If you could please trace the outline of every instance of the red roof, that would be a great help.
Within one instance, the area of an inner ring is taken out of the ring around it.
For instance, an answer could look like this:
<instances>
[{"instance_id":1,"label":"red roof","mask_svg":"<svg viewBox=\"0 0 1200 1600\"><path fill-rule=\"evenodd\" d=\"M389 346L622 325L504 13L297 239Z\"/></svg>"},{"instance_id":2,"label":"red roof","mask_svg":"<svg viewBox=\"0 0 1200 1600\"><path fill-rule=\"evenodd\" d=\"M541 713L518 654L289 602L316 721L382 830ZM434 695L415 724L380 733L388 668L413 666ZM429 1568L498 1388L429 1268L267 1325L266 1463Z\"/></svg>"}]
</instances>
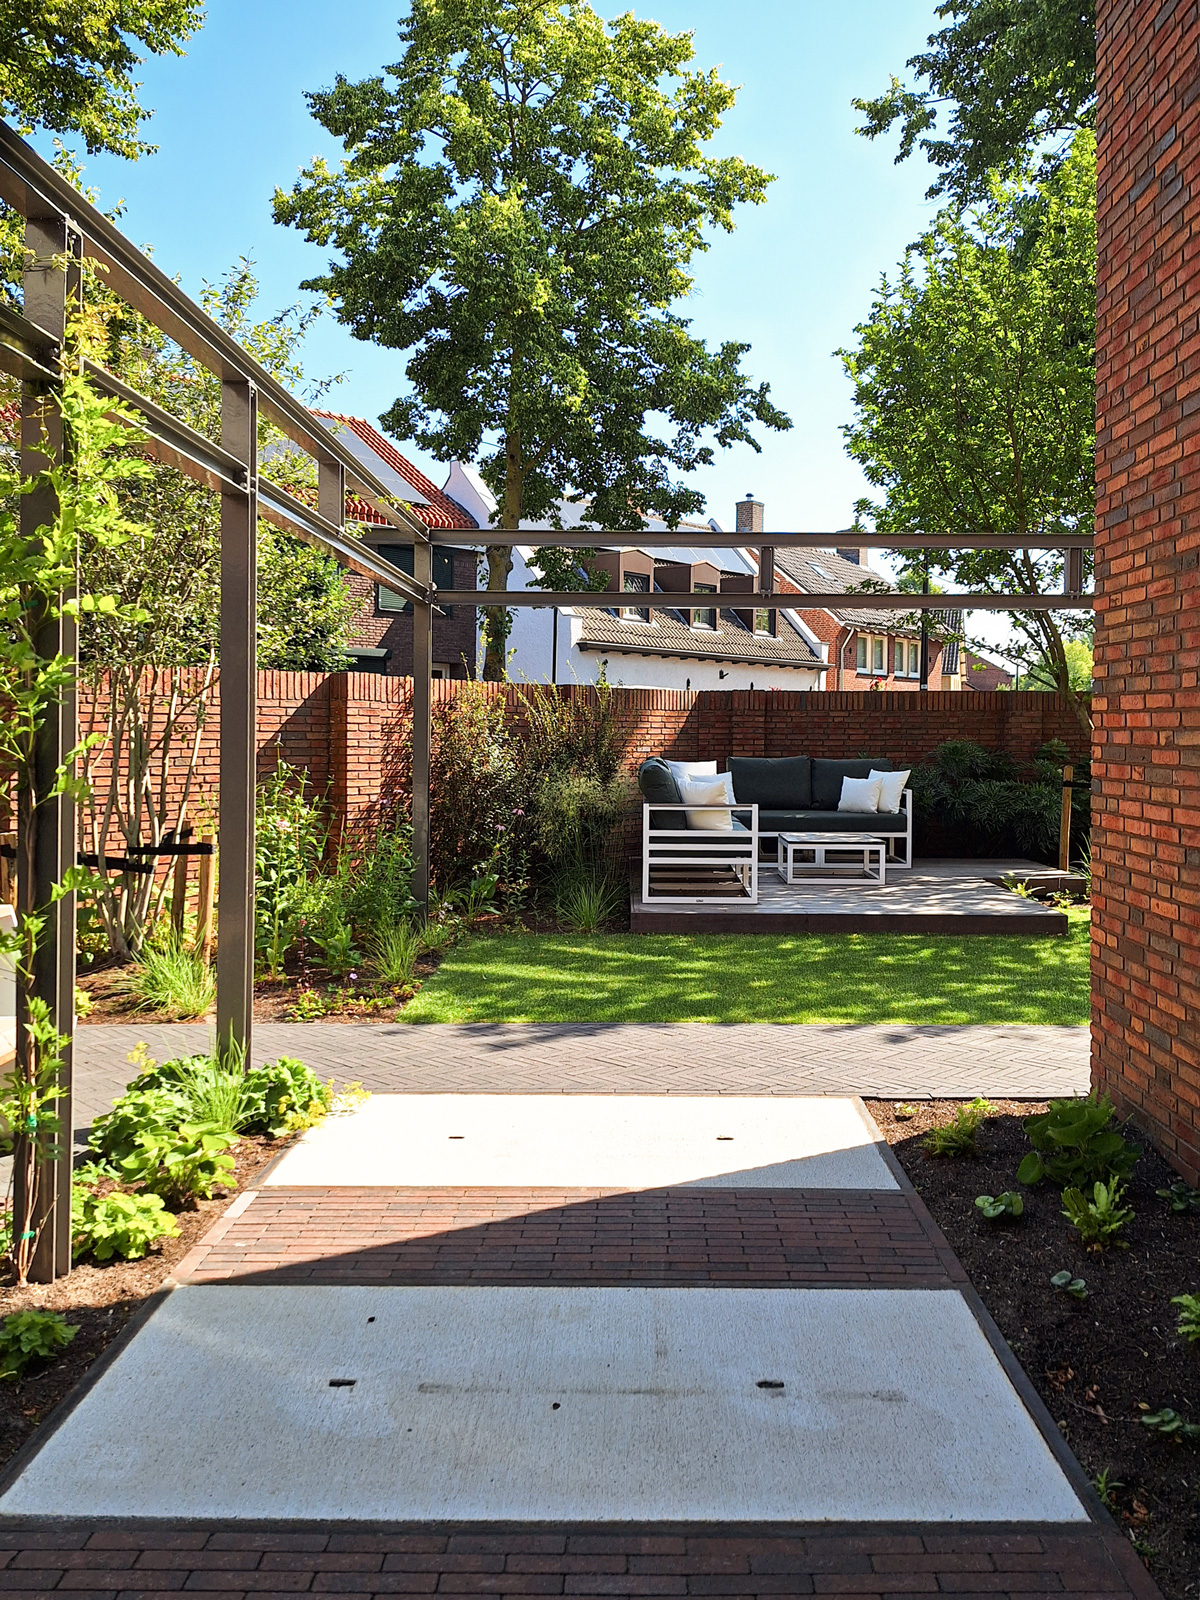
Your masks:
<instances>
[{"instance_id":1,"label":"red roof","mask_svg":"<svg viewBox=\"0 0 1200 1600\"><path fill-rule=\"evenodd\" d=\"M429 527L456 530L475 530L478 525L468 513L439 489L398 452L393 444L366 419L315 409L313 415L338 422L350 429L391 468L408 482L427 503L413 506L414 514ZM356 522L386 525L386 519L357 496L347 495L347 516Z\"/></svg>"}]
</instances>

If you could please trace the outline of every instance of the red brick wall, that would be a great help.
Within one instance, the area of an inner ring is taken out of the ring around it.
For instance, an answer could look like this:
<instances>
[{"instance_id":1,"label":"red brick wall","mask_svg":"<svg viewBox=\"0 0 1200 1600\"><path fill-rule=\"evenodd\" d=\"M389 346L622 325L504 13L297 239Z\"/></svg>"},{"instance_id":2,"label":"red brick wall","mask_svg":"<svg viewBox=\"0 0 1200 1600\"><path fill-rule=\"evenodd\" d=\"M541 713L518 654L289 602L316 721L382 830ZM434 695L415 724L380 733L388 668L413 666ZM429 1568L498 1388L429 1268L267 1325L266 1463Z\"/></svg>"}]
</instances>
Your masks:
<instances>
[{"instance_id":1,"label":"red brick wall","mask_svg":"<svg viewBox=\"0 0 1200 1600\"><path fill-rule=\"evenodd\" d=\"M1101 0L1098 11L1099 139L1099 268L1096 574L1097 611L1093 836L1097 912L1093 957L1093 1074L1095 1083L1138 1119L1189 1181L1200 1181L1200 399L1200 12L1194 0Z\"/></svg>"}]
</instances>

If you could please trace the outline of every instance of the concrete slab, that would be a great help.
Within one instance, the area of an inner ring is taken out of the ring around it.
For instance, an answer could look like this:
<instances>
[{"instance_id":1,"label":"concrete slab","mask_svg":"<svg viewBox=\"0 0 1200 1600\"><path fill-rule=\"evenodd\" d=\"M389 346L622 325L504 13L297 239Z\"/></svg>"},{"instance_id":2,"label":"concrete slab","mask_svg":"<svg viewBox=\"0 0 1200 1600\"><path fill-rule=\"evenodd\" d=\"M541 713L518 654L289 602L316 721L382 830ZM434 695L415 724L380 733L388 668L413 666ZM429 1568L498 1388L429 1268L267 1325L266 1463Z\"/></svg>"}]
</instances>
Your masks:
<instances>
[{"instance_id":1,"label":"concrete slab","mask_svg":"<svg viewBox=\"0 0 1200 1600\"><path fill-rule=\"evenodd\" d=\"M60 1517L259 1518L421 1520L1085 1522L1086 1512L1006 1377L962 1297L956 1291L674 1289L195 1287L175 1290L0 1499L0 1512Z\"/></svg>"},{"instance_id":2,"label":"concrete slab","mask_svg":"<svg viewBox=\"0 0 1200 1600\"><path fill-rule=\"evenodd\" d=\"M781 1099L723 1096L376 1095L358 1111L316 1127L276 1166L266 1182L285 1186L521 1186L642 1189L668 1186L893 1189L897 1186L875 1142L877 1137L850 1098Z\"/></svg>"}]
</instances>

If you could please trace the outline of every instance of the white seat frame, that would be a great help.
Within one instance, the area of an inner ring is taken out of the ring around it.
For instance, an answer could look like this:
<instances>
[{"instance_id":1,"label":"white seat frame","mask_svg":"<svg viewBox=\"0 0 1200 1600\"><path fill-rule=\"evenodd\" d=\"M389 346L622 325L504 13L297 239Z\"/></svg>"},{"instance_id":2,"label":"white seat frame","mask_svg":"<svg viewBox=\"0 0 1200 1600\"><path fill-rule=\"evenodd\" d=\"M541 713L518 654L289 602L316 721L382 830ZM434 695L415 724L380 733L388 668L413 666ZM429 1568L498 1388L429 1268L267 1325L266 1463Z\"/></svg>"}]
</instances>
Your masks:
<instances>
[{"instance_id":1,"label":"white seat frame","mask_svg":"<svg viewBox=\"0 0 1200 1600\"><path fill-rule=\"evenodd\" d=\"M729 895L651 893L651 867L688 868L729 868L739 877L748 894L736 904L757 904L759 893L759 834L757 805L673 804L643 802L642 904L685 903L731 903ZM734 815L750 821L744 829L690 829L680 814L680 828L650 828L651 811L683 813L695 809L728 811L732 823Z\"/></svg>"},{"instance_id":2,"label":"white seat frame","mask_svg":"<svg viewBox=\"0 0 1200 1600\"><path fill-rule=\"evenodd\" d=\"M904 813L906 826L904 832L890 832L882 828L872 829L876 834L889 842L889 847L903 845L903 854L888 854L887 866L892 869L911 869L913 862L913 793L911 789L904 789L901 799L901 809ZM762 832L760 836L763 840L778 840L778 830ZM782 830L785 831L807 831L802 828Z\"/></svg>"}]
</instances>

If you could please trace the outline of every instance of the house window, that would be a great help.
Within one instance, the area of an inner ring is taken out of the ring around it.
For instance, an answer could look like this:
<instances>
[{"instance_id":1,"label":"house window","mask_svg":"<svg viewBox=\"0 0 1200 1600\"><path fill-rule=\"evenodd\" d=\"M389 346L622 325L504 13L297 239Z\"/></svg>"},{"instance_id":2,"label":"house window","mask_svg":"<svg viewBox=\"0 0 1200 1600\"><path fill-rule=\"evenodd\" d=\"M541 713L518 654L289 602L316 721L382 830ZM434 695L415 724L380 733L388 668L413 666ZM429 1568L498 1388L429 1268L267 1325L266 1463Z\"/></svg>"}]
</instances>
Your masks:
<instances>
[{"instance_id":1,"label":"house window","mask_svg":"<svg viewBox=\"0 0 1200 1600\"><path fill-rule=\"evenodd\" d=\"M908 641L897 647L906 654L907 660L905 675L912 678L920 678L920 644L916 641Z\"/></svg>"},{"instance_id":2,"label":"house window","mask_svg":"<svg viewBox=\"0 0 1200 1600\"><path fill-rule=\"evenodd\" d=\"M857 638L857 671L862 675L881 676L887 674L887 655L888 641L886 636L878 636L859 634ZM902 659L899 653L902 646L897 646L897 667L900 671Z\"/></svg>"},{"instance_id":3,"label":"house window","mask_svg":"<svg viewBox=\"0 0 1200 1600\"><path fill-rule=\"evenodd\" d=\"M873 675L887 675L887 638L882 636L873 636L871 642L871 670Z\"/></svg>"},{"instance_id":4,"label":"house window","mask_svg":"<svg viewBox=\"0 0 1200 1600\"><path fill-rule=\"evenodd\" d=\"M439 588L453 588L453 551L445 548L434 547L432 569L434 585ZM414 573L414 558L412 545L380 545L377 553L400 570L410 575ZM377 585L377 609L383 612L411 613L411 602L382 585ZM448 619L452 614L453 608L447 606L441 613Z\"/></svg>"},{"instance_id":5,"label":"house window","mask_svg":"<svg viewBox=\"0 0 1200 1600\"><path fill-rule=\"evenodd\" d=\"M717 616L716 608L692 610L691 617L691 627L716 630ZM695 593L712 594L717 594L716 585L696 582L693 587Z\"/></svg>"},{"instance_id":6,"label":"house window","mask_svg":"<svg viewBox=\"0 0 1200 1600\"><path fill-rule=\"evenodd\" d=\"M753 617L753 630L756 634L771 635L771 611L767 609L755 609Z\"/></svg>"},{"instance_id":7,"label":"house window","mask_svg":"<svg viewBox=\"0 0 1200 1600\"><path fill-rule=\"evenodd\" d=\"M622 590L626 593L648 594L650 590L650 579L648 574L628 572L623 575ZM619 614L622 620L646 622L651 621L649 609L626 606L621 606Z\"/></svg>"}]
</instances>

